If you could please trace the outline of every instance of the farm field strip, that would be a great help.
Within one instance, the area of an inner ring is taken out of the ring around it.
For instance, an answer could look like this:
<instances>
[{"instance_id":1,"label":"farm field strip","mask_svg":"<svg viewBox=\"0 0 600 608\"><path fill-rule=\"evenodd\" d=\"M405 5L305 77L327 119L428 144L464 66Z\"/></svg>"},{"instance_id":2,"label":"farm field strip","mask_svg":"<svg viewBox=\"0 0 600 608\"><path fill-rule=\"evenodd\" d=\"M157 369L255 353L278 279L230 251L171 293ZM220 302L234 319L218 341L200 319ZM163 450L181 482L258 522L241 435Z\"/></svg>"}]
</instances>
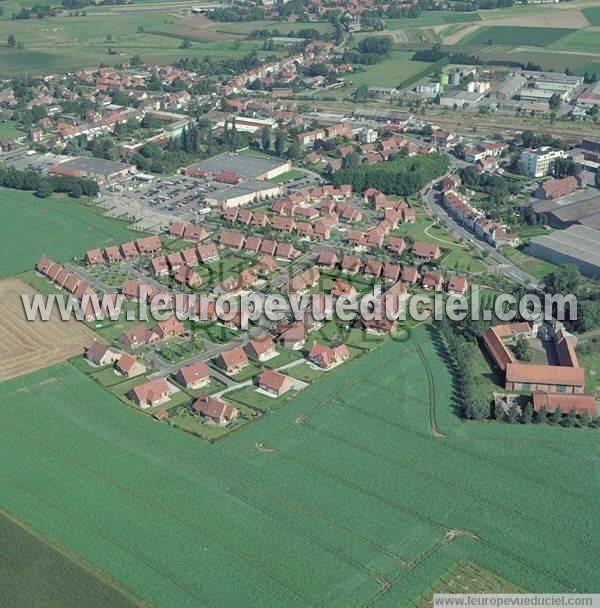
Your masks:
<instances>
[{"instance_id":1,"label":"farm field strip","mask_svg":"<svg viewBox=\"0 0 600 608\"><path fill-rule=\"evenodd\" d=\"M0 298L4 304L3 317L4 322L0 328L0 381L4 380L51 365L62 362L74 355L79 353L92 342L94 335L85 325L73 319L64 323L56 315L49 321L26 321L21 296L26 295L32 298L35 294L35 290L17 279L0 280Z\"/></svg>"},{"instance_id":2,"label":"farm field strip","mask_svg":"<svg viewBox=\"0 0 600 608\"><path fill-rule=\"evenodd\" d=\"M92 570L77 557L69 555L64 549L53 545L6 514L0 511L0 584L3 608L20 608L24 606L52 606L56 608L77 608L84 605L88 608L149 608L148 604L139 600L123 589L119 588L100 573Z\"/></svg>"}]
</instances>

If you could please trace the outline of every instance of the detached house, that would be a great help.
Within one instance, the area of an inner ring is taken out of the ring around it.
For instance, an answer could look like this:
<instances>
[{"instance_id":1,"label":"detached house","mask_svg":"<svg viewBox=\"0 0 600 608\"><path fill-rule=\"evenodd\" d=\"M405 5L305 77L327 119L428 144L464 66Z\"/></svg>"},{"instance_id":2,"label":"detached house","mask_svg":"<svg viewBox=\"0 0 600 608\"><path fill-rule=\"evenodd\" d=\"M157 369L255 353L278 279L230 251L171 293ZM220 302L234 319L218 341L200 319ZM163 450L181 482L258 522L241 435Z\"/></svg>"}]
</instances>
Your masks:
<instances>
[{"instance_id":1,"label":"detached house","mask_svg":"<svg viewBox=\"0 0 600 608\"><path fill-rule=\"evenodd\" d=\"M276 346L270 335L266 333L258 338L250 341L246 346L246 350L250 356L260 361L265 361L277 355Z\"/></svg>"},{"instance_id":2,"label":"detached house","mask_svg":"<svg viewBox=\"0 0 600 608\"><path fill-rule=\"evenodd\" d=\"M158 378L133 388L129 393L130 398L143 409L159 405L169 400L170 396L170 389L168 384L164 378Z\"/></svg>"},{"instance_id":3,"label":"detached house","mask_svg":"<svg viewBox=\"0 0 600 608\"><path fill-rule=\"evenodd\" d=\"M215 363L220 367L226 371L230 376L238 373L249 365L249 361L243 348L239 347L226 351L225 351L215 358Z\"/></svg>"},{"instance_id":4,"label":"detached house","mask_svg":"<svg viewBox=\"0 0 600 608\"><path fill-rule=\"evenodd\" d=\"M315 365L323 369L330 369L346 361L349 357L349 352L346 345L341 344L335 347L330 347L315 342L312 347L308 355L308 360Z\"/></svg>"},{"instance_id":5,"label":"detached house","mask_svg":"<svg viewBox=\"0 0 600 608\"><path fill-rule=\"evenodd\" d=\"M116 363L115 368L118 373L129 378L133 378L143 374L146 372L146 366L139 361L135 356L125 353L124 353Z\"/></svg>"},{"instance_id":6,"label":"detached house","mask_svg":"<svg viewBox=\"0 0 600 608\"><path fill-rule=\"evenodd\" d=\"M136 349L144 345L153 345L159 340L159 336L153 331L149 329L144 325L139 325L124 332L117 340L130 349Z\"/></svg>"},{"instance_id":7,"label":"detached house","mask_svg":"<svg viewBox=\"0 0 600 608\"><path fill-rule=\"evenodd\" d=\"M425 261L429 261L436 260L441 256L441 251L438 245L436 245L424 242L415 242L413 246L413 255L420 260Z\"/></svg>"},{"instance_id":8,"label":"detached house","mask_svg":"<svg viewBox=\"0 0 600 608\"><path fill-rule=\"evenodd\" d=\"M274 370L265 369L258 378L258 384L259 388L273 396L280 396L292 389L294 384L290 378Z\"/></svg>"},{"instance_id":9,"label":"detached house","mask_svg":"<svg viewBox=\"0 0 600 608\"><path fill-rule=\"evenodd\" d=\"M466 278L461 276L455 275L449 281L447 285L447 292L452 295L464 295L468 288L468 283Z\"/></svg>"},{"instance_id":10,"label":"detached house","mask_svg":"<svg viewBox=\"0 0 600 608\"><path fill-rule=\"evenodd\" d=\"M192 411L204 418L218 425L225 425L235 420L239 414L237 408L214 398L202 392L191 407Z\"/></svg>"},{"instance_id":11,"label":"detached house","mask_svg":"<svg viewBox=\"0 0 600 608\"><path fill-rule=\"evenodd\" d=\"M114 364L115 362L119 360L123 353L119 351L110 348L106 345L96 341L94 341L90 346L85 349L85 358L94 365L101 367Z\"/></svg>"},{"instance_id":12,"label":"detached house","mask_svg":"<svg viewBox=\"0 0 600 608\"><path fill-rule=\"evenodd\" d=\"M174 380L187 389L197 389L207 385L210 381L210 371L207 365L203 362L199 362L183 367L178 370L174 376Z\"/></svg>"}]
</instances>

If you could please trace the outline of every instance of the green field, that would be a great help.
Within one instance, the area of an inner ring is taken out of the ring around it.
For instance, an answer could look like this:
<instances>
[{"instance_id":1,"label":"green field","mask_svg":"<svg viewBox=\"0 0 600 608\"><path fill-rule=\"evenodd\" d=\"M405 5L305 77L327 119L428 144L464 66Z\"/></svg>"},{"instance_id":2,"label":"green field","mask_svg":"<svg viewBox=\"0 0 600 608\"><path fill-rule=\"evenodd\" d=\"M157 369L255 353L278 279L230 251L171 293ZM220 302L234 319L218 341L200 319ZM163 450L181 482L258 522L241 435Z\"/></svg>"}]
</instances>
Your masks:
<instances>
[{"instance_id":1,"label":"green field","mask_svg":"<svg viewBox=\"0 0 600 608\"><path fill-rule=\"evenodd\" d=\"M263 56L269 53L262 50L262 41L229 40L223 41L203 41L201 29L184 28L184 21L178 21L166 10L110 10L105 7L101 9L89 9L87 16L21 20L0 19L0 40L5 41L11 33L25 48L9 48L4 44L0 46L0 74L31 73L35 74L53 71L71 71L88 66L96 66L103 62L110 65L122 63L137 53L144 62L171 63L182 57L202 57L208 53L214 58L239 58L255 49ZM190 49L180 50L181 39L184 35L201 41L194 41ZM107 54L110 46L116 54L112 55ZM145 30L141 33L137 33L140 26Z\"/></svg>"},{"instance_id":2,"label":"green field","mask_svg":"<svg viewBox=\"0 0 600 608\"><path fill-rule=\"evenodd\" d=\"M445 594L458 592L475 594L508 593L526 593L523 589L467 561L464 561L444 575L437 583L421 597L414 608L430 608L435 593Z\"/></svg>"},{"instance_id":3,"label":"green field","mask_svg":"<svg viewBox=\"0 0 600 608\"><path fill-rule=\"evenodd\" d=\"M541 280L556 270L557 266L544 260L531 256L525 250L527 246L522 246L518 248L507 246L502 248L502 254L519 267L535 277Z\"/></svg>"},{"instance_id":4,"label":"green field","mask_svg":"<svg viewBox=\"0 0 600 608\"><path fill-rule=\"evenodd\" d=\"M595 7L590 7L581 9L583 14L592 26L600 26L600 6Z\"/></svg>"},{"instance_id":5,"label":"green field","mask_svg":"<svg viewBox=\"0 0 600 608\"><path fill-rule=\"evenodd\" d=\"M211 30L230 33L245 34L249 34L256 29L278 30L281 36L286 36L292 31L296 32L302 29L313 29L323 33L329 33L334 30L330 22L297 22L264 20L260 21L236 22L232 23L216 22L208 28Z\"/></svg>"},{"instance_id":6,"label":"green field","mask_svg":"<svg viewBox=\"0 0 600 608\"><path fill-rule=\"evenodd\" d=\"M147 605L116 586L73 556L69 556L22 526L0 511L0 585L3 608L75 608L84 606L88 608L141 608Z\"/></svg>"},{"instance_id":7,"label":"green field","mask_svg":"<svg viewBox=\"0 0 600 608\"><path fill-rule=\"evenodd\" d=\"M460 41L461 45L470 44L489 44L491 40L493 45L519 46L536 46L545 47L574 32L576 30L563 28L533 27L505 26L492 26L478 29L470 35Z\"/></svg>"},{"instance_id":8,"label":"green field","mask_svg":"<svg viewBox=\"0 0 600 608\"><path fill-rule=\"evenodd\" d=\"M550 48L571 51L600 52L600 32L596 31L587 31L578 31L571 33L566 36L562 37L555 42L553 42Z\"/></svg>"},{"instance_id":9,"label":"green field","mask_svg":"<svg viewBox=\"0 0 600 608\"><path fill-rule=\"evenodd\" d=\"M27 192L4 189L0 189L0 215L3 219L0 225L0 279L32 268L42 255L47 255L58 261L66 262L75 257L81 258L88 249L122 243L140 235L129 230L125 222L100 215L95 208L86 206L68 198L56 198L40 199Z\"/></svg>"},{"instance_id":10,"label":"green field","mask_svg":"<svg viewBox=\"0 0 600 608\"><path fill-rule=\"evenodd\" d=\"M460 422L453 412L459 393L426 327L403 340L391 341L317 380L290 403L211 445L128 408L68 363L0 384L0 506L82 558L158 608L257 606L272 608L408 607L463 559L530 592L594 591L600 582L596 559L582 559L600 553L599 543L593 534L598 518L598 431L547 426Z\"/></svg>"},{"instance_id":11,"label":"green field","mask_svg":"<svg viewBox=\"0 0 600 608\"><path fill-rule=\"evenodd\" d=\"M364 71L356 72L351 72L344 75L344 79L349 82L357 85L378 86L396 86L404 80L416 74L425 67L422 62L410 61L413 53L409 51L392 51L390 57L379 63L367 66L364 66Z\"/></svg>"},{"instance_id":12,"label":"green field","mask_svg":"<svg viewBox=\"0 0 600 608\"><path fill-rule=\"evenodd\" d=\"M481 20L481 16L475 12L470 13L462 12L425 12L416 18L394 19L385 19L386 30L394 30L417 29L441 25L449 24L475 22Z\"/></svg>"}]
</instances>

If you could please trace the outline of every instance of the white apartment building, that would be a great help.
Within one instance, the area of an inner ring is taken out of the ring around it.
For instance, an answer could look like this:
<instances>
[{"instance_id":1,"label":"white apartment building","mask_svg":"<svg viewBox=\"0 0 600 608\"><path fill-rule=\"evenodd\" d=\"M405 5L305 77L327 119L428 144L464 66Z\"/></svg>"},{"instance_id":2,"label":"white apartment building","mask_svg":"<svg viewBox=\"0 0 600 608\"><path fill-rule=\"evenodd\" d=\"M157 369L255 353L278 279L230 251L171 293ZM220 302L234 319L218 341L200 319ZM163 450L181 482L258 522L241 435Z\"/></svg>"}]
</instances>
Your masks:
<instances>
[{"instance_id":1,"label":"white apartment building","mask_svg":"<svg viewBox=\"0 0 600 608\"><path fill-rule=\"evenodd\" d=\"M527 150L523 151L521 158L526 174L531 177L537 178L546 175L550 172L551 165L554 160L558 158L562 158L565 153L561 150L557 150L550 147L543 147L533 150Z\"/></svg>"}]
</instances>

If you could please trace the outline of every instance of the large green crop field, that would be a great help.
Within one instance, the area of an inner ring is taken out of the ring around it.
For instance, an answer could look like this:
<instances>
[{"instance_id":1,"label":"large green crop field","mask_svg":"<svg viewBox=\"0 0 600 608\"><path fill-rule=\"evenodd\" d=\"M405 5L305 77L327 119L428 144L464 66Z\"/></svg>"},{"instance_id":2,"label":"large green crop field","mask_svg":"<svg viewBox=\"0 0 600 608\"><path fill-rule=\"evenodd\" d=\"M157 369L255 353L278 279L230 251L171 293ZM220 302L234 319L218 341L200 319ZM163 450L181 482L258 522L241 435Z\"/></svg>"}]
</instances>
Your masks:
<instances>
[{"instance_id":1,"label":"large green crop field","mask_svg":"<svg viewBox=\"0 0 600 608\"><path fill-rule=\"evenodd\" d=\"M66 555L0 512L0 586L3 608L79 608L83 606L87 608L141 608L148 605L134 598L128 592L119 589L81 563L79 559Z\"/></svg>"},{"instance_id":2,"label":"large green crop field","mask_svg":"<svg viewBox=\"0 0 600 608\"><path fill-rule=\"evenodd\" d=\"M0 384L0 506L79 556L158 608L257 606L264 608L408 607L463 559L530 592L595 591L600 583L598 559L600 544L593 533L599 517L598 431L529 425L461 422L454 414L455 397L460 396L428 330L422 327L405 341L392 341L316 381L288 405L212 445L126 407L68 363Z\"/></svg>"},{"instance_id":3,"label":"large green crop field","mask_svg":"<svg viewBox=\"0 0 600 608\"><path fill-rule=\"evenodd\" d=\"M586 18L592 26L600 26L600 6L584 8L583 7L582 12Z\"/></svg>"},{"instance_id":4,"label":"large green crop field","mask_svg":"<svg viewBox=\"0 0 600 608\"><path fill-rule=\"evenodd\" d=\"M386 29L391 30L414 29L457 23L467 23L481 20L481 16L476 12L423 12L420 16L415 18L395 19L386 19L385 22Z\"/></svg>"},{"instance_id":5,"label":"large green crop field","mask_svg":"<svg viewBox=\"0 0 600 608\"><path fill-rule=\"evenodd\" d=\"M404 80L416 74L428 66L422 62L410 61L413 53L409 51L392 51L389 58L372 65L364 66L364 71L351 72L344 75L344 80L360 85L364 84L370 87L375 86L397 86Z\"/></svg>"},{"instance_id":6,"label":"large green crop field","mask_svg":"<svg viewBox=\"0 0 600 608\"><path fill-rule=\"evenodd\" d=\"M97 247L103 247L124 242L140 235L129 230L125 222L101 215L93 208L69 199L40 199L27 192L4 189L0 189L0 215L2 219L0 226L0 279L32 268L43 254L47 255L58 261L67 261L74 257L82 257L86 250Z\"/></svg>"},{"instance_id":7,"label":"large green crop field","mask_svg":"<svg viewBox=\"0 0 600 608\"><path fill-rule=\"evenodd\" d=\"M570 51L580 51L592 53L592 52L596 53L600 52L600 32L589 30L577 31L559 39L550 46L552 48Z\"/></svg>"},{"instance_id":8,"label":"large green crop field","mask_svg":"<svg viewBox=\"0 0 600 608\"><path fill-rule=\"evenodd\" d=\"M574 32L575 30L563 28L535 27L505 26L492 26L478 29L472 34L461 40L461 44L490 44L490 40L493 45L518 46L539 46L544 47Z\"/></svg>"}]
</instances>

